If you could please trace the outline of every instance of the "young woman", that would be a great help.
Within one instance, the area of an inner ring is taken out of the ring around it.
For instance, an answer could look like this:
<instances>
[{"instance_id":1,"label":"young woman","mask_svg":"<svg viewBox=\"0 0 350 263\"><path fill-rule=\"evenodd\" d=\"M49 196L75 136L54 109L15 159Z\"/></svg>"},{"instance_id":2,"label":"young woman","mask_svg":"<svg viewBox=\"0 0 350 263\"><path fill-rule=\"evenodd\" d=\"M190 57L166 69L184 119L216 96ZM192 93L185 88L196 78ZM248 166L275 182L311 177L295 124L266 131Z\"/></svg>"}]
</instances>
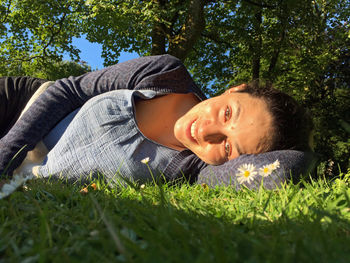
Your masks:
<instances>
[{"instance_id":1,"label":"young woman","mask_svg":"<svg viewBox=\"0 0 350 263\"><path fill-rule=\"evenodd\" d=\"M60 174L73 179L77 179L84 175L101 173L110 178L126 177L141 182L150 181L152 176L173 180L182 176L188 177L197 175L207 164L220 165L236 158L243 154L255 154L269 151L287 149L307 150L308 144L308 136L310 131L304 110L288 95L272 89L262 89L247 85L238 86L230 89L222 95L208 100L193 81L186 69L178 59L168 55L139 58L98 71L92 72L79 77L58 80L46 90L11 128L7 127L2 130L9 130L0 141L0 172L11 173L23 161L27 152L31 150L43 139L45 160L35 169L35 173L43 177ZM147 166L140 161L147 157L150 159ZM16 152L18 156L10 162ZM45 146L49 152L46 157Z\"/></svg>"}]
</instances>

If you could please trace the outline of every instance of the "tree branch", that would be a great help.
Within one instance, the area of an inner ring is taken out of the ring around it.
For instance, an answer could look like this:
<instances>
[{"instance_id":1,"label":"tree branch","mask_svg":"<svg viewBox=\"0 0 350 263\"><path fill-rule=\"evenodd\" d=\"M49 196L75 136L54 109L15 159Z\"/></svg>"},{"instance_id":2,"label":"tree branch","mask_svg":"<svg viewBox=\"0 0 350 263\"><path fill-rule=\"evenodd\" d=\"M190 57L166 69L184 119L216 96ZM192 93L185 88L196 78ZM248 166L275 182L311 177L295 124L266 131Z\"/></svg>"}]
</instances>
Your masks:
<instances>
[{"instance_id":1,"label":"tree branch","mask_svg":"<svg viewBox=\"0 0 350 263\"><path fill-rule=\"evenodd\" d=\"M61 19L56 23L55 23L47 28L51 33L50 39L49 40L43 47L42 51L42 55L34 55L26 58L18 59L14 59L14 61L28 62L33 60L36 59L42 59L50 57L53 57L47 53L47 50L52 43L54 42L55 38L62 30L64 21L65 21L67 14L68 13L63 13L63 15ZM54 30L54 29L57 24L59 27L57 31Z\"/></svg>"},{"instance_id":2,"label":"tree branch","mask_svg":"<svg viewBox=\"0 0 350 263\"><path fill-rule=\"evenodd\" d=\"M261 30L262 18L262 8L260 8L259 12L255 14L255 18L254 29L256 35L256 39L254 45L252 63L252 80L259 80L260 76L261 59L262 47L262 34Z\"/></svg>"},{"instance_id":3,"label":"tree branch","mask_svg":"<svg viewBox=\"0 0 350 263\"><path fill-rule=\"evenodd\" d=\"M152 41L151 46L151 54L154 55L158 55L166 53L165 49L166 41L165 37L166 33L166 26L161 22L155 21L153 25L151 36ZM164 0L155 0L156 4L158 5L159 9L163 9L165 8L165 4Z\"/></svg>"},{"instance_id":4,"label":"tree branch","mask_svg":"<svg viewBox=\"0 0 350 263\"><path fill-rule=\"evenodd\" d=\"M52 26L48 28L51 32L52 33L50 39L47 43L43 48L43 52L46 57L47 55L46 51L48 47L52 44L55 38L62 30L63 23L67 15L67 13L63 13L63 15L61 19L60 19L58 23L53 24ZM54 28L57 24L59 27L59 29L55 32L54 33Z\"/></svg>"},{"instance_id":5,"label":"tree branch","mask_svg":"<svg viewBox=\"0 0 350 263\"><path fill-rule=\"evenodd\" d=\"M6 21L10 13L10 9L12 1L9 1L7 8L7 10L5 12L6 15L4 17L0 22L2 23L6 23Z\"/></svg>"},{"instance_id":6,"label":"tree branch","mask_svg":"<svg viewBox=\"0 0 350 263\"><path fill-rule=\"evenodd\" d=\"M177 32L174 33L172 30L173 29L176 22L179 18L179 12L176 12L172 18L170 20L171 25L169 29L168 29L166 33L171 37L180 33L181 29ZM181 0L179 3L179 5L182 5L185 1L186 0Z\"/></svg>"},{"instance_id":7,"label":"tree branch","mask_svg":"<svg viewBox=\"0 0 350 263\"><path fill-rule=\"evenodd\" d=\"M270 5L265 4L261 2L262 3L257 3L251 0L242 0L242 1L258 7L265 8L276 8L276 6Z\"/></svg>"},{"instance_id":8,"label":"tree branch","mask_svg":"<svg viewBox=\"0 0 350 263\"><path fill-rule=\"evenodd\" d=\"M184 60L200 36L205 27L204 12L204 1L200 0L190 0L190 5L188 9L188 12L185 24L182 25L181 32L177 35L170 39L169 40L169 48L168 53L173 55L177 57L182 60Z\"/></svg>"},{"instance_id":9,"label":"tree branch","mask_svg":"<svg viewBox=\"0 0 350 263\"><path fill-rule=\"evenodd\" d=\"M229 42L227 42L223 40L219 37L219 34L211 32L202 32L201 35L206 38L218 44L223 44L228 48L234 48L234 46Z\"/></svg>"},{"instance_id":10,"label":"tree branch","mask_svg":"<svg viewBox=\"0 0 350 263\"><path fill-rule=\"evenodd\" d=\"M272 75L271 77L273 70L274 70L277 63L278 59L282 46L283 43L285 39L286 33L286 26L287 22L285 17L282 13L281 17L283 17L279 20L281 20L281 34L278 40L278 42L277 46L273 52L268 71L268 75L270 80L272 80Z\"/></svg>"}]
</instances>

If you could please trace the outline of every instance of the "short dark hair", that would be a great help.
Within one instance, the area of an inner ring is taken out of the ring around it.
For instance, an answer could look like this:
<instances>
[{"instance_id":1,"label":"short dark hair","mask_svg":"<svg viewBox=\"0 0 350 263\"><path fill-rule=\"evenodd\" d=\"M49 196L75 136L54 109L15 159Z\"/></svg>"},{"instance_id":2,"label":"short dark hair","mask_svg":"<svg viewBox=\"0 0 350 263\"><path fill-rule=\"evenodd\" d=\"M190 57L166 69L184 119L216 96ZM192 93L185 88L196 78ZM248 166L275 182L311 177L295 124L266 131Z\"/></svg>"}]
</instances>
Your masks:
<instances>
[{"instance_id":1,"label":"short dark hair","mask_svg":"<svg viewBox=\"0 0 350 263\"><path fill-rule=\"evenodd\" d=\"M263 99L266 102L268 109L272 116L273 120L273 135L269 142L268 149L269 151L278 150L289 150L312 151L310 144L310 140L313 127L312 119L308 111L297 102L294 98L283 92L274 88L269 84L261 85L256 82L246 84L248 85L242 90L239 92L246 92L254 97Z\"/></svg>"}]
</instances>

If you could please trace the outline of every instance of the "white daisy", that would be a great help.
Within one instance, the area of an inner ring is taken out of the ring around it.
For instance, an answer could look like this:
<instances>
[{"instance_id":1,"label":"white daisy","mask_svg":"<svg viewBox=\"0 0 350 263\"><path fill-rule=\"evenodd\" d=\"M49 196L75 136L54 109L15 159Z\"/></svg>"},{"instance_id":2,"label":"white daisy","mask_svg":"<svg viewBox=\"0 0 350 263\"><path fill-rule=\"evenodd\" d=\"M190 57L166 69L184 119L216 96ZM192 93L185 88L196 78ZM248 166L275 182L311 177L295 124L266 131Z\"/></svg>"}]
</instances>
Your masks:
<instances>
[{"instance_id":1,"label":"white daisy","mask_svg":"<svg viewBox=\"0 0 350 263\"><path fill-rule=\"evenodd\" d=\"M269 165L266 165L259 169L259 175L263 176L261 177L266 177L270 175L272 173L273 169L271 169L271 164L267 164Z\"/></svg>"},{"instance_id":2,"label":"white daisy","mask_svg":"<svg viewBox=\"0 0 350 263\"><path fill-rule=\"evenodd\" d=\"M255 171L255 166L252 164L242 164L238 169L239 173L236 174L238 182L241 184L245 182L249 182L248 183L253 180L253 179L257 173L256 169Z\"/></svg>"},{"instance_id":3,"label":"white daisy","mask_svg":"<svg viewBox=\"0 0 350 263\"><path fill-rule=\"evenodd\" d=\"M280 164L278 160L276 160L276 161L270 164L266 165L259 169L259 173L262 177L266 177L272 174L272 172L280 167Z\"/></svg>"},{"instance_id":4,"label":"white daisy","mask_svg":"<svg viewBox=\"0 0 350 263\"><path fill-rule=\"evenodd\" d=\"M150 158L148 157L145 158L140 161L145 164L148 164L150 160Z\"/></svg>"},{"instance_id":5,"label":"white daisy","mask_svg":"<svg viewBox=\"0 0 350 263\"><path fill-rule=\"evenodd\" d=\"M269 167L273 170L278 169L280 167L280 163L278 159L273 163L269 165L272 167Z\"/></svg>"}]
</instances>

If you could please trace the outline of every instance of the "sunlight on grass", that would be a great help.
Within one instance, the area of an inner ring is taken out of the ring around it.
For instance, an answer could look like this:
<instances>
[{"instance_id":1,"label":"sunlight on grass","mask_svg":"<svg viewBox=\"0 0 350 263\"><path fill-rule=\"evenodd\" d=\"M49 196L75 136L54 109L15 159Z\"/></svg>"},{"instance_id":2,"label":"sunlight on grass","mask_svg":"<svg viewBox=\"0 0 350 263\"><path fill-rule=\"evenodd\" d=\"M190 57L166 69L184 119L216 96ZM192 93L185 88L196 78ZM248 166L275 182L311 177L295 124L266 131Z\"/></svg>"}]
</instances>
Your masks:
<instances>
[{"instance_id":1,"label":"sunlight on grass","mask_svg":"<svg viewBox=\"0 0 350 263\"><path fill-rule=\"evenodd\" d=\"M157 185L129 186L125 188L110 188L101 180L96 180L88 186L74 185L59 181L49 181L37 180L29 182L23 189L0 201L0 262L82 262L244 262L314 262L346 262L350 255L350 171L333 180L315 179L295 185L287 184L278 190L272 191L261 189L255 191L244 189L238 192L229 187L218 187L211 189L204 185Z\"/></svg>"}]
</instances>

